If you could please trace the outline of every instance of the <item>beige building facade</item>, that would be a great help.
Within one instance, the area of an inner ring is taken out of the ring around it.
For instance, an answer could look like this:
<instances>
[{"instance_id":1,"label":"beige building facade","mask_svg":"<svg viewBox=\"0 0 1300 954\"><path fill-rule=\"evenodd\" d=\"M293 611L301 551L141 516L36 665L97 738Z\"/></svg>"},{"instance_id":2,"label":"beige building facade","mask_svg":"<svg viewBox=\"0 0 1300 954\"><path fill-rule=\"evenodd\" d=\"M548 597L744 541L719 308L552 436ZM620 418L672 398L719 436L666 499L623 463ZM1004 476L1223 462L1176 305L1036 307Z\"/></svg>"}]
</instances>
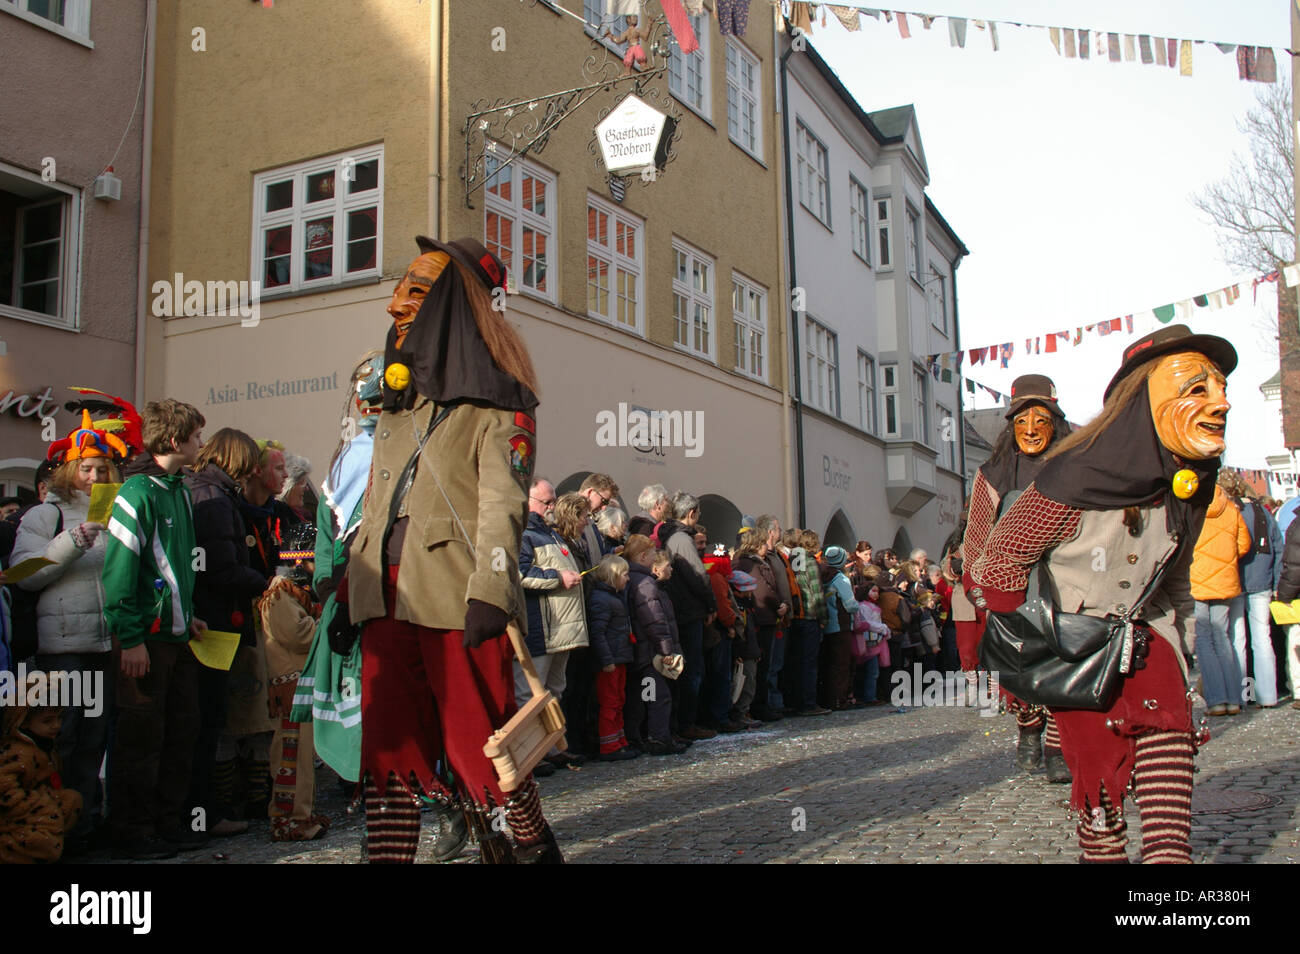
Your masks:
<instances>
[{"instance_id":1,"label":"beige building facade","mask_svg":"<svg viewBox=\"0 0 1300 954\"><path fill-rule=\"evenodd\" d=\"M634 88L626 80L595 91L521 157L520 122L496 113L466 132L467 117L498 101L519 101L521 117L556 108L553 94L614 80L623 72L620 49L605 41L598 4L479 0L327 2L311 9L187 0L160 8L146 390L193 402L208 418L208 433L227 425L281 441L313 461L317 484L340 437L349 372L368 350L382 348L389 321L385 308L396 280L416 253L414 235L476 236L506 261L512 276L507 314L530 348L540 379L538 471L566 489L594 470L614 475L632 512L641 486L659 482L705 497L704 521L720 540L730 538L742 511L790 513L792 447L783 394L786 343L780 208L780 140L773 114L775 20L756 8L743 39L720 36L716 20L697 18L702 49L640 82L642 99L677 119L672 158L656 172L611 183L595 145L595 124ZM663 426L657 437L635 431L638 409ZM671 34L660 24L654 37L667 47Z\"/></svg>"}]
</instances>

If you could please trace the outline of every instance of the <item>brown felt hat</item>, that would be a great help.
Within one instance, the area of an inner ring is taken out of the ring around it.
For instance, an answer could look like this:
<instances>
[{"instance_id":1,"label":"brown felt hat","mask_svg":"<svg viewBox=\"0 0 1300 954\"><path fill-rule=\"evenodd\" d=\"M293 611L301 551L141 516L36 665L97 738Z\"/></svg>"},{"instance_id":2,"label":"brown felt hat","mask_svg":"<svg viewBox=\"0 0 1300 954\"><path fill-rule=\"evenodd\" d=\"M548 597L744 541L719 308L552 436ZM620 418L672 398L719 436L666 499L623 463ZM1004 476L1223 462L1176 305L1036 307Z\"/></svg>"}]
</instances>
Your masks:
<instances>
[{"instance_id":1,"label":"brown felt hat","mask_svg":"<svg viewBox=\"0 0 1300 954\"><path fill-rule=\"evenodd\" d=\"M1028 374L1016 378L1011 385L1010 406L1004 418L1011 419L1027 406L1035 404L1045 407L1049 412L1058 417L1064 417L1057 402L1055 385L1051 378L1036 374Z\"/></svg>"},{"instance_id":2,"label":"brown felt hat","mask_svg":"<svg viewBox=\"0 0 1300 954\"><path fill-rule=\"evenodd\" d=\"M1232 344L1225 339L1214 335L1193 334L1187 326L1179 324L1161 328L1135 341L1125 349L1121 366L1106 388L1104 398L1108 398L1119 383L1140 367L1155 359L1173 353L1192 351L1204 354L1214 362L1225 377L1234 370L1238 362L1238 355Z\"/></svg>"},{"instance_id":3,"label":"brown felt hat","mask_svg":"<svg viewBox=\"0 0 1300 954\"><path fill-rule=\"evenodd\" d=\"M469 237L444 242L424 236L416 236L417 244L423 253L439 251L446 254L470 270L488 289L505 288L507 281L507 269L498 257L490 252L476 239Z\"/></svg>"}]
</instances>

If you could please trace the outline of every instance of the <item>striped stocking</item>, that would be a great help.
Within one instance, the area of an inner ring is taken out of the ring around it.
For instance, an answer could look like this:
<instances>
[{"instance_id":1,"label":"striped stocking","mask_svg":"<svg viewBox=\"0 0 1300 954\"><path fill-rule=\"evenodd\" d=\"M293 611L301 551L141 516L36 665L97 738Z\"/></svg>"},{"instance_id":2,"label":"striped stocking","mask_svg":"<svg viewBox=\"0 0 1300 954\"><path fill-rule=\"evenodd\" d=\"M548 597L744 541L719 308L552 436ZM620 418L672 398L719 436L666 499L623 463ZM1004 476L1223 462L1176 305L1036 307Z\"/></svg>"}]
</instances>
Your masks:
<instances>
[{"instance_id":1,"label":"striped stocking","mask_svg":"<svg viewBox=\"0 0 1300 954\"><path fill-rule=\"evenodd\" d=\"M540 843L544 839L547 828L541 809L539 793L534 781L531 777L510 796L505 803L505 809L507 822L519 846L524 847Z\"/></svg>"},{"instance_id":2,"label":"striped stocking","mask_svg":"<svg viewBox=\"0 0 1300 954\"><path fill-rule=\"evenodd\" d=\"M1100 794L1101 807L1090 812L1083 812L1077 830L1079 843L1083 853L1081 859L1082 863L1127 863L1127 825L1118 809L1112 802L1103 785Z\"/></svg>"},{"instance_id":3,"label":"striped stocking","mask_svg":"<svg viewBox=\"0 0 1300 954\"><path fill-rule=\"evenodd\" d=\"M1049 710L1044 709L1039 711L1043 711L1046 715L1044 742L1045 749L1054 749L1058 751L1061 749L1061 742L1059 732L1055 718Z\"/></svg>"},{"instance_id":4,"label":"striped stocking","mask_svg":"<svg viewBox=\"0 0 1300 954\"><path fill-rule=\"evenodd\" d=\"M1022 706L1016 710L1017 725L1021 731L1036 730L1041 728L1044 724L1044 709L1040 706ZM1059 746L1059 739L1057 745Z\"/></svg>"},{"instance_id":5,"label":"striped stocking","mask_svg":"<svg viewBox=\"0 0 1300 954\"><path fill-rule=\"evenodd\" d=\"M386 794L381 794L369 775L365 780L366 829L366 852L369 863L409 864L414 862L418 846L420 830L420 815L418 806L412 796L390 772Z\"/></svg>"},{"instance_id":6,"label":"striped stocking","mask_svg":"<svg viewBox=\"0 0 1300 954\"><path fill-rule=\"evenodd\" d=\"M1139 736L1136 740L1135 770L1135 793L1141 818L1143 863L1191 863L1190 833L1193 778L1193 745L1186 733L1157 732Z\"/></svg>"}]
</instances>

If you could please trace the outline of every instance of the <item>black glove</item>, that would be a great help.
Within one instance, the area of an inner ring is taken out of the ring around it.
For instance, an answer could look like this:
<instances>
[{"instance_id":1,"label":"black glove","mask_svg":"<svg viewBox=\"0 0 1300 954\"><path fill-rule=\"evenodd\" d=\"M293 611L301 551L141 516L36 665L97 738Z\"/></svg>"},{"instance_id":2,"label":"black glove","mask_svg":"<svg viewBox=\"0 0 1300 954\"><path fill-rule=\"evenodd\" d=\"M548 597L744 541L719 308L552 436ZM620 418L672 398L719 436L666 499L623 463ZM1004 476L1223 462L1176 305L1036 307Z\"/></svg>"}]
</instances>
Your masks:
<instances>
[{"instance_id":1,"label":"black glove","mask_svg":"<svg viewBox=\"0 0 1300 954\"><path fill-rule=\"evenodd\" d=\"M468 603L465 620L463 646L470 649L478 648L484 642L504 635L509 617L503 610L491 604L471 599Z\"/></svg>"},{"instance_id":2,"label":"black glove","mask_svg":"<svg viewBox=\"0 0 1300 954\"><path fill-rule=\"evenodd\" d=\"M360 626L351 622L349 607L345 604L338 604L335 609L335 613L331 618L327 628L327 637L331 651L341 656L348 656L352 651L354 645L360 634Z\"/></svg>"}]
</instances>

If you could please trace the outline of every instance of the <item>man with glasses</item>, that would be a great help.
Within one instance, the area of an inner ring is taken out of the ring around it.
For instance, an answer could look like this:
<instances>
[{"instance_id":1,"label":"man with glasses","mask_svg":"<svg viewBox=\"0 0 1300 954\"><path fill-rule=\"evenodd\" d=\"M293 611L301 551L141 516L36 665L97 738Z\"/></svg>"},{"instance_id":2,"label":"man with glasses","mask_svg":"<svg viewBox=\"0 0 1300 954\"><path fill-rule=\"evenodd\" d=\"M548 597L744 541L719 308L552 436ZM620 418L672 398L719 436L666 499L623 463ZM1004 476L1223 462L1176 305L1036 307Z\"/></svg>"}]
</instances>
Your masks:
<instances>
[{"instance_id":1,"label":"man with glasses","mask_svg":"<svg viewBox=\"0 0 1300 954\"><path fill-rule=\"evenodd\" d=\"M552 520L557 498L554 488L548 481L538 477L534 477L529 494L529 511L541 517L545 523L550 524Z\"/></svg>"},{"instance_id":2,"label":"man with glasses","mask_svg":"<svg viewBox=\"0 0 1300 954\"><path fill-rule=\"evenodd\" d=\"M593 473L587 476L580 486L579 491L588 502L592 518L584 529L582 539L587 551L589 567L599 563L607 551L612 552L612 545L599 532L595 525L594 516L609 506L618 497L619 487L612 477L606 474Z\"/></svg>"}]
</instances>

